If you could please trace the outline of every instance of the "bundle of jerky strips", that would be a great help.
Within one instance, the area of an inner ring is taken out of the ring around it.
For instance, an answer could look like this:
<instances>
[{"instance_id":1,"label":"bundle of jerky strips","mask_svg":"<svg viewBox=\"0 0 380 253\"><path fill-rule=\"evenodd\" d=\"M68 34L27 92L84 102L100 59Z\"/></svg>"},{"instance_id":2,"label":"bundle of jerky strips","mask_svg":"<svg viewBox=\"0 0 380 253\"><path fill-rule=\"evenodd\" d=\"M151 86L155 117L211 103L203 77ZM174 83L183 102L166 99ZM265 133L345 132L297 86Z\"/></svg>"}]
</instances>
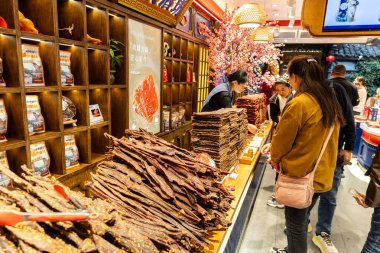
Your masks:
<instances>
[{"instance_id":1,"label":"bundle of jerky strips","mask_svg":"<svg viewBox=\"0 0 380 253\"><path fill-rule=\"evenodd\" d=\"M109 160L99 164L96 174L92 174L93 182L89 185L94 194L119 206L125 216L133 220L134 224L141 226L161 240L157 242L163 245L178 243L183 251L200 250L209 244L207 237L213 231L226 229L231 223L225 219L233 197L228 190L216 182L216 178L221 174L219 170L195 160L193 154L177 147L143 130L135 131L126 130L126 136L120 139L105 134L112 141L112 146L109 151Z\"/></svg>"},{"instance_id":2,"label":"bundle of jerky strips","mask_svg":"<svg viewBox=\"0 0 380 253\"><path fill-rule=\"evenodd\" d=\"M82 206L90 212L99 213L99 219L79 222L21 222L13 226L6 226L0 227L0 251L10 253L27 252L25 253L46 252L76 253L83 252L111 252L115 253L128 252L159 252L156 241L165 240L162 236L155 238L156 234L151 234L146 230L146 226L136 225L134 221L125 217L110 204L100 199L93 200L85 197L81 193L68 192L74 196ZM0 172L12 178L14 189L0 187L0 211L11 210L25 212L45 213L58 212L73 212L77 211L75 207L54 191L53 182L49 179L33 175L26 167L22 167L23 173L22 178L18 176L8 169L0 166ZM173 249L174 252L182 251L178 244L167 241L166 246L160 249L168 250Z\"/></svg>"},{"instance_id":3,"label":"bundle of jerky strips","mask_svg":"<svg viewBox=\"0 0 380 253\"><path fill-rule=\"evenodd\" d=\"M215 160L217 167L227 172L237 162L244 147L247 135L247 117L244 109L234 109L230 108L228 109L221 109L216 111L196 113L193 115L192 146L194 151L198 153L206 152Z\"/></svg>"},{"instance_id":4,"label":"bundle of jerky strips","mask_svg":"<svg viewBox=\"0 0 380 253\"><path fill-rule=\"evenodd\" d=\"M261 93L260 94L256 94L244 96L237 99L236 104L238 108L245 108L247 111L248 120L250 124L258 125L264 122L266 118L266 108L265 101L266 99L265 94Z\"/></svg>"}]
</instances>

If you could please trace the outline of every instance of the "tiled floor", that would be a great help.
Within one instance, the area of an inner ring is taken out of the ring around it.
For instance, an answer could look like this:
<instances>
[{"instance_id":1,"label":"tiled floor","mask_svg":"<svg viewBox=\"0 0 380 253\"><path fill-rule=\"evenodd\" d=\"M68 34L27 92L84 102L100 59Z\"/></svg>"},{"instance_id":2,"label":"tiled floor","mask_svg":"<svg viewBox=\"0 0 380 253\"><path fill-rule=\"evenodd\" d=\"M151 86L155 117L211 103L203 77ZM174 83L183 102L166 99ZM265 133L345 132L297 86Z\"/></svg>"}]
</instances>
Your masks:
<instances>
[{"instance_id":1,"label":"tiled floor","mask_svg":"<svg viewBox=\"0 0 380 253\"><path fill-rule=\"evenodd\" d=\"M342 179L342 183L338 193L338 204L333 222L332 240L340 253L360 253L366 239L370 226L370 219L374 209L364 209L356 203L349 192L351 187L365 194L368 178L362 176L363 172L355 165L346 167L345 172L346 177ZM285 222L283 210L267 206L266 202L272 194L275 174L271 168L267 166L263 179L247 229L241 246L239 252L244 253L267 253L272 246L281 247L286 246L286 237L283 231ZM309 240L308 253L320 253L319 249L312 243L311 239L313 232L309 234ZM314 228L317 218L316 207L311 214L311 221ZM355 160L352 164L356 164Z\"/></svg>"}]
</instances>

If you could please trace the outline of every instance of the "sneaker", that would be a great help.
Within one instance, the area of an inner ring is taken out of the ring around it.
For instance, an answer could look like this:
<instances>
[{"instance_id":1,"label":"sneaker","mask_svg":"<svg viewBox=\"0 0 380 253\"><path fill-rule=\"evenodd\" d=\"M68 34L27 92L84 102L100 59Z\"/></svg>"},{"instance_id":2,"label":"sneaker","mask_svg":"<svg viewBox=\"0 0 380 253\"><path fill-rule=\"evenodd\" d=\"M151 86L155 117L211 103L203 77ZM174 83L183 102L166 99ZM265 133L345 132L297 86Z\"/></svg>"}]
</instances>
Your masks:
<instances>
[{"instance_id":1,"label":"sneaker","mask_svg":"<svg viewBox=\"0 0 380 253\"><path fill-rule=\"evenodd\" d=\"M312 231L312 226L310 222L308 224L308 233L311 233ZM284 229L285 230L283 230L285 234L287 234L287 230L286 225Z\"/></svg>"},{"instance_id":2,"label":"sneaker","mask_svg":"<svg viewBox=\"0 0 380 253\"><path fill-rule=\"evenodd\" d=\"M281 249L279 248L273 247L270 249L270 253L287 253L287 249L285 248Z\"/></svg>"},{"instance_id":3,"label":"sneaker","mask_svg":"<svg viewBox=\"0 0 380 253\"><path fill-rule=\"evenodd\" d=\"M311 233L312 231L312 226L310 222L308 224L308 233Z\"/></svg>"},{"instance_id":4,"label":"sneaker","mask_svg":"<svg viewBox=\"0 0 380 253\"><path fill-rule=\"evenodd\" d=\"M343 171L341 174L341 178L345 178L345 175Z\"/></svg>"},{"instance_id":5,"label":"sneaker","mask_svg":"<svg viewBox=\"0 0 380 253\"><path fill-rule=\"evenodd\" d=\"M281 209L285 208L284 207L284 205L277 202L275 198L272 197L272 198L267 201L267 205L273 207Z\"/></svg>"},{"instance_id":6,"label":"sneaker","mask_svg":"<svg viewBox=\"0 0 380 253\"><path fill-rule=\"evenodd\" d=\"M314 235L312 239L313 243L324 253L338 253L338 251L332 242L330 234L323 232L322 231L321 235Z\"/></svg>"}]
</instances>

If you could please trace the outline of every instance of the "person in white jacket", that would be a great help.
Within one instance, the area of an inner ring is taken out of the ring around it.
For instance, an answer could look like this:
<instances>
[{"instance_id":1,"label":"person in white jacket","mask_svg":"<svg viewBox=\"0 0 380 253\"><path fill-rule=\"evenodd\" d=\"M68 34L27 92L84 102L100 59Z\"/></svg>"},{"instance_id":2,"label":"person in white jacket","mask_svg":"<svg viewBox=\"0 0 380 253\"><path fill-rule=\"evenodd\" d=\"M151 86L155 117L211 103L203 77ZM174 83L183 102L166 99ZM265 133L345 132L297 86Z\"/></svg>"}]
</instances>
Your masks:
<instances>
[{"instance_id":1,"label":"person in white jacket","mask_svg":"<svg viewBox=\"0 0 380 253\"><path fill-rule=\"evenodd\" d=\"M355 79L354 83L357 87L359 96L359 104L353 108L354 112L355 115L359 115L363 113L367 98L367 89L365 86L365 81L364 77L360 76L359 76Z\"/></svg>"}]
</instances>

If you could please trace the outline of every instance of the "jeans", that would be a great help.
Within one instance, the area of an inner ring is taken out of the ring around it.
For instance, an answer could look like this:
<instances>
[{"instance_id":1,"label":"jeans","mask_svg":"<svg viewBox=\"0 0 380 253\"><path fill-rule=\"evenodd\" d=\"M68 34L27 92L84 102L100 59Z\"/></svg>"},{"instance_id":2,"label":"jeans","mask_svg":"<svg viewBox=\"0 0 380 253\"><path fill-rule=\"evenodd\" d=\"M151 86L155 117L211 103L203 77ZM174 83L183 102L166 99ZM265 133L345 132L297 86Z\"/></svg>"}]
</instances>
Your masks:
<instances>
[{"instance_id":1,"label":"jeans","mask_svg":"<svg viewBox=\"0 0 380 253\"><path fill-rule=\"evenodd\" d=\"M370 231L368 235L367 239L361 253L380 253L380 207L378 207L374 209L374 213L373 213Z\"/></svg>"},{"instance_id":2,"label":"jeans","mask_svg":"<svg viewBox=\"0 0 380 253\"><path fill-rule=\"evenodd\" d=\"M309 208L301 209L294 208L285 206L285 214L287 233L287 239L288 243L287 250L288 253L307 253L307 231L309 216L309 210L315 203L319 197L319 193L315 193L313 197L312 204Z\"/></svg>"},{"instance_id":3,"label":"jeans","mask_svg":"<svg viewBox=\"0 0 380 253\"><path fill-rule=\"evenodd\" d=\"M316 225L316 234L319 235L324 232L331 234L331 228L332 222L336 207L336 198L338 190L341 180L341 173L344 165L337 165L334 174L333 185L331 190L327 192L320 194L320 200L318 210L318 221Z\"/></svg>"}]
</instances>

